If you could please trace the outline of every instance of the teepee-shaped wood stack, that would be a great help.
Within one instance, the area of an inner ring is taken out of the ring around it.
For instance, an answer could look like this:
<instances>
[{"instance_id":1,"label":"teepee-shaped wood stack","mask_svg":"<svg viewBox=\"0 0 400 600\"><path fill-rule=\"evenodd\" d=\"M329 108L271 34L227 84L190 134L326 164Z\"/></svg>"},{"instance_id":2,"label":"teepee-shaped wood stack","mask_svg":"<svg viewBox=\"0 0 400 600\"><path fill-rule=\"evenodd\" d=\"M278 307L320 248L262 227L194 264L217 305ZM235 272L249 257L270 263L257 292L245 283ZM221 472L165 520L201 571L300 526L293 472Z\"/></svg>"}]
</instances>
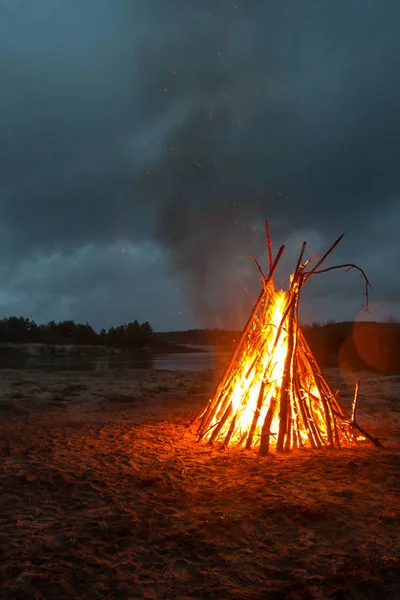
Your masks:
<instances>
[{"instance_id":1,"label":"teepee-shaped wood stack","mask_svg":"<svg viewBox=\"0 0 400 600\"><path fill-rule=\"evenodd\" d=\"M262 290L230 360L213 396L191 423L196 426L199 438L210 442L249 448L258 447L261 454L267 454L271 449L280 452L294 449L348 446L366 439L378 446L380 442L362 429L354 420L358 391L357 383L353 404L352 416L347 418L338 400L338 394L332 391L316 361L299 326L298 319L299 297L302 286L310 276L336 268L357 268L365 278L367 295L369 283L363 271L354 265L342 265L319 270L320 266L343 236L338 239L312 270L306 271L310 261L303 262L306 243L304 242L288 291L276 291L273 284L273 276L285 246L281 247L274 262L272 261L271 246L267 225L267 230L270 270L268 276L264 276L257 262L262 278Z\"/></svg>"}]
</instances>

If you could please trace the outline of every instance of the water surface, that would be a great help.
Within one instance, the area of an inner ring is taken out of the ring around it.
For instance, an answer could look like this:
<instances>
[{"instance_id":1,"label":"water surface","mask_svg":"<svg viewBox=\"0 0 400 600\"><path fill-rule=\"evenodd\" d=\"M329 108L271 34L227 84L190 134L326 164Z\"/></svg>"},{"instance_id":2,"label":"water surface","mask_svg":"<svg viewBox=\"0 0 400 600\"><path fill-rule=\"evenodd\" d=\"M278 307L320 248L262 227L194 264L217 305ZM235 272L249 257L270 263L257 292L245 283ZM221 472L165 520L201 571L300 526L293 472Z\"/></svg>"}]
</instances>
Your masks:
<instances>
[{"instance_id":1,"label":"water surface","mask_svg":"<svg viewBox=\"0 0 400 600\"><path fill-rule=\"evenodd\" d=\"M214 352L191 353L156 355L140 358L131 359L126 357L113 356L107 357L75 357L68 356L50 357L14 357L9 359L2 357L0 364L0 368L25 369L31 369L49 371L71 370L76 371L99 372L114 369L148 369L181 371L186 370L199 371L214 370L229 359L229 354L222 354Z\"/></svg>"}]
</instances>

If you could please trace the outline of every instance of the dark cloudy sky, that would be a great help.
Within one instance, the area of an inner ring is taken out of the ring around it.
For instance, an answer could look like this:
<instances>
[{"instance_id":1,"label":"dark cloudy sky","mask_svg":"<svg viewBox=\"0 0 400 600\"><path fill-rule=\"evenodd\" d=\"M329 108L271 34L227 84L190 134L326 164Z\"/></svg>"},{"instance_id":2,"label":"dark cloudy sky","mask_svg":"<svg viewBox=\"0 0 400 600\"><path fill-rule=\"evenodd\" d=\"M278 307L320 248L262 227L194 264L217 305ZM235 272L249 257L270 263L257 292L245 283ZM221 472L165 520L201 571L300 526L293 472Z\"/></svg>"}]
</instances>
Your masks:
<instances>
[{"instance_id":1,"label":"dark cloudy sky","mask_svg":"<svg viewBox=\"0 0 400 600\"><path fill-rule=\"evenodd\" d=\"M400 7L398 0L248 0L244 2L203 0L0 0L0 196L1 316L21 314L42 322L67 318L88 321L98 328L134 319L149 320L157 330L209 325L239 326L258 287L258 272L248 257L251 253L265 263L264 219L269 217L275 249L282 243L289 245L277 283L284 282L303 238L309 241L309 251L315 259L342 231L347 234L329 263L356 262L365 269L372 283L370 319L400 313L400 49L399 33ZM355 272L317 276L307 284L303 302L304 320L354 319L363 300L363 284Z\"/></svg>"}]
</instances>

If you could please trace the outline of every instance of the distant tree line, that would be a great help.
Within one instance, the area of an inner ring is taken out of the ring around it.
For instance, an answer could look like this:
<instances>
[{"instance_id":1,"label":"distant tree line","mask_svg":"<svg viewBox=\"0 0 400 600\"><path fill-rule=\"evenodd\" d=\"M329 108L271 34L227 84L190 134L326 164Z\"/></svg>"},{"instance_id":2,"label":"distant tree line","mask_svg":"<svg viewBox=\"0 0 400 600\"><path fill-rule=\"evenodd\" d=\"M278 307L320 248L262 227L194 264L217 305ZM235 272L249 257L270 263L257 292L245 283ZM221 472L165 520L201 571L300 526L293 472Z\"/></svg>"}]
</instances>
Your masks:
<instances>
[{"instance_id":1,"label":"distant tree line","mask_svg":"<svg viewBox=\"0 0 400 600\"><path fill-rule=\"evenodd\" d=\"M60 344L89 345L102 345L123 348L142 348L150 345L153 333L152 327L149 322L139 323L137 319L129 323L96 332L89 323L78 323L72 320L66 320L57 322L51 321L46 324L38 324L27 318L14 316L0 320L0 343L10 342L15 343L37 343Z\"/></svg>"},{"instance_id":2,"label":"distant tree line","mask_svg":"<svg viewBox=\"0 0 400 600\"><path fill-rule=\"evenodd\" d=\"M325 367L338 367L349 371L364 370L370 370L385 373L400 373L400 323L396 317L386 317L382 322L369 321L349 322L338 322L330 321L323 324L315 323L308 325L303 325L302 329L309 344L320 366Z\"/></svg>"},{"instance_id":3,"label":"distant tree line","mask_svg":"<svg viewBox=\"0 0 400 600\"><path fill-rule=\"evenodd\" d=\"M213 328L215 329L192 329L184 331L175 331L155 333L157 339L161 339L173 344L187 344L203 346L213 346L230 349L233 346L240 335L240 331L232 331L219 329Z\"/></svg>"},{"instance_id":4,"label":"distant tree line","mask_svg":"<svg viewBox=\"0 0 400 600\"><path fill-rule=\"evenodd\" d=\"M332 320L321 323L301 324L302 330L320 366L324 368L338 368L351 371L366 370L384 373L400 373L400 322L398 318L393 316L388 316L381 322L366 321L352 322L336 322ZM160 338L169 343L217 346L221 350L232 351L240 335L240 331L226 331L217 329L193 330L167 332L155 334L156 339Z\"/></svg>"}]
</instances>

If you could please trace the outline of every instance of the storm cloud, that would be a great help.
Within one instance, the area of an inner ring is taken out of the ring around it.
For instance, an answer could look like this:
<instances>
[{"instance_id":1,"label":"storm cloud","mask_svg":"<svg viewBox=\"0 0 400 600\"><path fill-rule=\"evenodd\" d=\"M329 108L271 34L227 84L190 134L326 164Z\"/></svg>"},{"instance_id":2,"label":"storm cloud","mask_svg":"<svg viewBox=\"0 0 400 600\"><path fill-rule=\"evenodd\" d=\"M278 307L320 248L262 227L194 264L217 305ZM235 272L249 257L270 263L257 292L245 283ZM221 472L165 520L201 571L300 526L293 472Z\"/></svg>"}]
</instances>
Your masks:
<instances>
[{"instance_id":1,"label":"storm cloud","mask_svg":"<svg viewBox=\"0 0 400 600\"><path fill-rule=\"evenodd\" d=\"M0 245L2 288L0 307L4 315L20 313L40 321L65 318L87 320L99 328L137 317L151 322L158 329L206 325L239 326L258 287L258 273L248 254L265 261L264 219L269 218L275 248L284 242L289 247L277 280L283 284L303 238L309 240L309 251L316 258L343 232L347 234L330 263L357 262L366 270L373 286L370 305L398 314L400 303L400 284L396 274L399 251L400 200L399 162L400 154L400 43L398 39L399 4L394 1L350 0L298 2L294 0L231 2L168 0L37 0L33 2L0 0L0 195L2 211ZM338 273L311 280L305 293L304 319L352 319L363 300L363 284L355 273Z\"/></svg>"}]
</instances>

